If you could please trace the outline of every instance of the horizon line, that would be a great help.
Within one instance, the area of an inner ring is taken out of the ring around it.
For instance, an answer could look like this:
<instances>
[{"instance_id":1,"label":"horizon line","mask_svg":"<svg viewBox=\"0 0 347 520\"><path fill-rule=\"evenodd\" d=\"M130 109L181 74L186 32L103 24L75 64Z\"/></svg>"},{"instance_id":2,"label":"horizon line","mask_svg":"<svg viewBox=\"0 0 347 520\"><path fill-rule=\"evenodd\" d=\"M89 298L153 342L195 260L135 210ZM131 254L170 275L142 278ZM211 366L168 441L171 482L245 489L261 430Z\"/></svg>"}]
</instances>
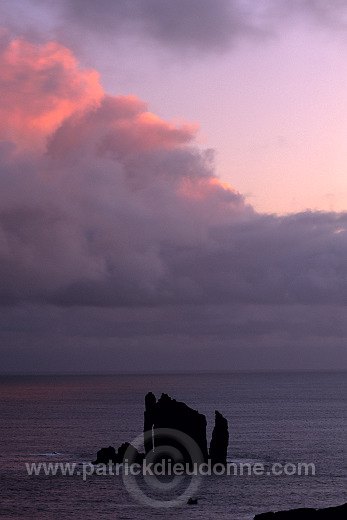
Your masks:
<instances>
[{"instance_id":1,"label":"horizon line","mask_svg":"<svg viewBox=\"0 0 347 520\"><path fill-rule=\"evenodd\" d=\"M259 374L282 373L343 373L347 372L347 368L297 368L286 369L276 368L270 368L268 369L242 369L224 370L220 369L212 370L198 370L194 371L190 370L166 370L138 371L93 371L95 372L87 371L80 372L74 371L41 371L37 372L31 371L23 371L19 372L13 371L0 372L0 377L13 376L84 376L149 376L172 375L221 375L249 373Z\"/></svg>"}]
</instances>

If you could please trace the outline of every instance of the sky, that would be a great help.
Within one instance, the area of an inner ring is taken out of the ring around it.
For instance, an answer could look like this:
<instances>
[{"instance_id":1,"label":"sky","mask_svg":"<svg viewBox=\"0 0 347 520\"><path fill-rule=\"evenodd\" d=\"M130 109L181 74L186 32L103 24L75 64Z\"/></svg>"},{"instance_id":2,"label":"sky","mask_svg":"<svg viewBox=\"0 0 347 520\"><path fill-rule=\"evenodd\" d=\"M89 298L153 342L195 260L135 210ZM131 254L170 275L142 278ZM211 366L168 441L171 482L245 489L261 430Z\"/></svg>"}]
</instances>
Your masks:
<instances>
[{"instance_id":1,"label":"sky","mask_svg":"<svg viewBox=\"0 0 347 520\"><path fill-rule=\"evenodd\" d=\"M345 62L347 46L347 4L341 0L98 0L3 0L0 4L0 369L1 373L247 370L346 370L347 300L347 68Z\"/></svg>"}]
</instances>

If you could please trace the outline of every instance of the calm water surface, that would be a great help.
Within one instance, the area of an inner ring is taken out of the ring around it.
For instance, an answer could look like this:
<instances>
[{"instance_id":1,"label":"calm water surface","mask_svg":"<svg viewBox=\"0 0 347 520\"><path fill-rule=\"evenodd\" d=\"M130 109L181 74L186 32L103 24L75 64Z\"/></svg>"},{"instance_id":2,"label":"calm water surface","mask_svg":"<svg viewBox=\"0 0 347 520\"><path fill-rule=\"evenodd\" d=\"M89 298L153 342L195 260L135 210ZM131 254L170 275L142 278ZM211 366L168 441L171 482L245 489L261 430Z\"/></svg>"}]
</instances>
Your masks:
<instances>
[{"instance_id":1,"label":"calm water surface","mask_svg":"<svg viewBox=\"0 0 347 520\"><path fill-rule=\"evenodd\" d=\"M71 519L118 520L136 520L154 518L205 520L214 518L242 520L252 519L255 514L266 511L298 507L320 507L346 503L347 373L249 373L182 375L52 376L5 376L0 379L0 454L1 494L0 517L8 519L67 520ZM211 434L216 408L229 419L229 457L231 461L246 461L261 462L268 467L273 463L315 463L316 476L212 476L204 478L198 493L198 506L183 506L171 509L154 509L138 504L125 490L121 477L93 475L84 482L80 476L28 476L24 463L37 462L90 462L99 448L111 445L118 447L124 441L130 441L141 433L143 426L144 395L151 390L159 397L163 391L205 414L208 422L208 439Z\"/></svg>"}]
</instances>

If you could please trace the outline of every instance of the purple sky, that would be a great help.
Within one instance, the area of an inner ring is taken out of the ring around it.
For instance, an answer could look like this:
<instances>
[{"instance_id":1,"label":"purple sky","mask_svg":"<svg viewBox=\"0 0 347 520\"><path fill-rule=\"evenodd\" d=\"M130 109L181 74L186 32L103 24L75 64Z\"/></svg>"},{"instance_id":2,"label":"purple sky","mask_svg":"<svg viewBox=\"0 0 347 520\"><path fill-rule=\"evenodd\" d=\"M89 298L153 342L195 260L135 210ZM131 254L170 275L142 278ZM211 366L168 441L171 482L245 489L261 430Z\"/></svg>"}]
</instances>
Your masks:
<instances>
[{"instance_id":1,"label":"purple sky","mask_svg":"<svg viewBox=\"0 0 347 520\"><path fill-rule=\"evenodd\" d=\"M347 6L342 1L296 0L243 1L239 0L138 0L68 1L14 0L0 5L3 28L0 33L0 306L1 367L3 372L279 369L339 369L347 367L346 342L347 264L347 175L347 69L345 65L347 18Z\"/></svg>"}]
</instances>

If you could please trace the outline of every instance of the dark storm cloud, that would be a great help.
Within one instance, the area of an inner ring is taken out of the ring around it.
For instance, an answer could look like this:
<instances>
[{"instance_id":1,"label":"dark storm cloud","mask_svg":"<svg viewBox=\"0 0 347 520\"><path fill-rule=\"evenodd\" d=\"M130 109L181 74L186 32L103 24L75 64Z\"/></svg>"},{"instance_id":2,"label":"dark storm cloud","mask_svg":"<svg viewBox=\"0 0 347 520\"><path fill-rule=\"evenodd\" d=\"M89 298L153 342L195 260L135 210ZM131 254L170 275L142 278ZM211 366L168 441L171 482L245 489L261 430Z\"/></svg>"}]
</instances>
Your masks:
<instances>
[{"instance_id":1,"label":"dark storm cloud","mask_svg":"<svg viewBox=\"0 0 347 520\"><path fill-rule=\"evenodd\" d=\"M15 371L70 371L74 372L117 371L165 371L183 370L191 372L198 370L273 369L341 369L345 368L346 348L346 309L338 306L295 306L217 305L127 309L77 308L66 309L46 305L42 306L27 305L3 309L0 315L3 369Z\"/></svg>"},{"instance_id":2,"label":"dark storm cloud","mask_svg":"<svg viewBox=\"0 0 347 520\"><path fill-rule=\"evenodd\" d=\"M344 0L199 0L98 0L59 0L15 0L11 2L0 3L0 15L4 25L9 29L14 36L22 36L39 41L50 39L58 39L82 53L85 42L101 44L107 47L115 45L115 49L120 38L143 44L154 43L157 50L165 50L196 56L206 53L224 52L244 40L252 40L257 43L261 40L281 35L287 26L303 22L307 27L331 30L344 33L347 23L347 6Z\"/></svg>"},{"instance_id":3,"label":"dark storm cloud","mask_svg":"<svg viewBox=\"0 0 347 520\"><path fill-rule=\"evenodd\" d=\"M158 0L102 0L98 2L79 0L64 2L63 16L67 23L83 26L89 30L100 34L106 31L110 35L117 36L132 33L137 33L170 46L199 50L215 50L222 49L229 45L235 38L244 33L253 33L258 31L240 1L234 0L175 0L174 2Z\"/></svg>"},{"instance_id":4,"label":"dark storm cloud","mask_svg":"<svg viewBox=\"0 0 347 520\"><path fill-rule=\"evenodd\" d=\"M280 36L283 29L288 23L307 22L316 26L337 30L345 29L347 21L347 6L344 0L263 0L177 0L173 1L153 0L101 0L97 2L90 0L65 0L58 2L43 3L56 13L62 22L58 34L63 35L72 43L73 27L78 28L79 37L84 34L93 35L111 41L124 36L132 38L148 39L172 49L191 51L196 53L225 51L243 38L256 40L276 35ZM37 0L38 3L42 5L42 0Z\"/></svg>"}]
</instances>

